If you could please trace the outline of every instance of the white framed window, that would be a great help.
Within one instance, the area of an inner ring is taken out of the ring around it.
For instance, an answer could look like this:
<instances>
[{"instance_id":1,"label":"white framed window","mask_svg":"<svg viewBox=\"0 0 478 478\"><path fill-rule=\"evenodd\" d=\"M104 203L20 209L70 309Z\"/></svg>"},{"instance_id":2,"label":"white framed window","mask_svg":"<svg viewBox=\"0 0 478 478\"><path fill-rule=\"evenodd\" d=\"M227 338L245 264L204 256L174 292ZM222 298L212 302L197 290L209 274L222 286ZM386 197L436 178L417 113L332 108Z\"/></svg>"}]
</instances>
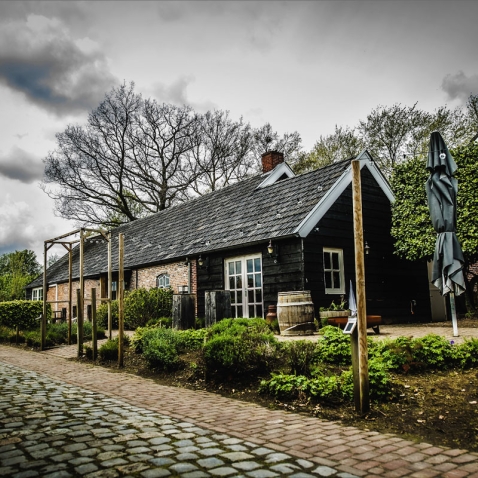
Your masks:
<instances>
[{"instance_id":1,"label":"white framed window","mask_svg":"<svg viewBox=\"0 0 478 478\"><path fill-rule=\"evenodd\" d=\"M35 301L43 300L43 288L41 287L37 288L32 289L32 300Z\"/></svg>"},{"instance_id":2,"label":"white framed window","mask_svg":"<svg viewBox=\"0 0 478 478\"><path fill-rule=\"evenodd\" d=\"M170 278L168 274L166 273L165 273L157 276L156 280L156 284L157 288L163 289L164 288L169 288L170 286Z\"/></svg>"},{"instance_id":3,"label":"white framed window","mask_svg":"<svg viewBox=\"0 0 478 478\"><path fill-rule=\"evenodd\" d=\"M344 268L343 255L343 250L335 248L323 248L324 271L325 293L328 294L345 294Z\"/></svg>"}]
</instances>

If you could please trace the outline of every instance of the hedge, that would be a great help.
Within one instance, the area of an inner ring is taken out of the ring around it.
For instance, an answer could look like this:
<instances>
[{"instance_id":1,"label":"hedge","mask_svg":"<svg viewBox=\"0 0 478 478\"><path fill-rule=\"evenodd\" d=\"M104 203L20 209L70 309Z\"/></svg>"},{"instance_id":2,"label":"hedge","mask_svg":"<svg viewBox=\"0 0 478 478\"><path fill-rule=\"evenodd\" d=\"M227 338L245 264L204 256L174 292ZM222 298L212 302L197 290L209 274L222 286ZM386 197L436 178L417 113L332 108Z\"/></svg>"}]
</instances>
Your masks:
<instances>
[{"instance_id":1,"label":"hedge","mask_svg":"<svg viewBox=\"0 0 478 478\"><path fill-rule=\"evenodd\" d=\"M40 323L38 319L43 314L43 301L14 300L16 301L0 302L0 325L12 328L27 329L35 328ZM51 308L50 304L47 304L47 320L51 320Z\"/></svg>"}]
</instances>

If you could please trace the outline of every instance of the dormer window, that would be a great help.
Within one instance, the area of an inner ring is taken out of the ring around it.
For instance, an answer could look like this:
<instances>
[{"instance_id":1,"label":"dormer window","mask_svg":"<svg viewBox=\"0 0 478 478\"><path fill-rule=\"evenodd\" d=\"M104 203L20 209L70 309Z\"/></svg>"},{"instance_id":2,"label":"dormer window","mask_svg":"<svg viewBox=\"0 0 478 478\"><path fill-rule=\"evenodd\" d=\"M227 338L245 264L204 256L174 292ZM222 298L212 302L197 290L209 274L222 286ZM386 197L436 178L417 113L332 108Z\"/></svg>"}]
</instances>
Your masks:
<instances>
[{"instance_id":1,"label":"dormer window","mask_svg":"<svg viewBox=\"0 0 478 478\"><path fill-rule=\"evenodd\" d=\"M156 287L162 289L171 287L170 286L170 279L169 274L164 273L157 276L156 281Z\"/></svg>"}]
</instances>

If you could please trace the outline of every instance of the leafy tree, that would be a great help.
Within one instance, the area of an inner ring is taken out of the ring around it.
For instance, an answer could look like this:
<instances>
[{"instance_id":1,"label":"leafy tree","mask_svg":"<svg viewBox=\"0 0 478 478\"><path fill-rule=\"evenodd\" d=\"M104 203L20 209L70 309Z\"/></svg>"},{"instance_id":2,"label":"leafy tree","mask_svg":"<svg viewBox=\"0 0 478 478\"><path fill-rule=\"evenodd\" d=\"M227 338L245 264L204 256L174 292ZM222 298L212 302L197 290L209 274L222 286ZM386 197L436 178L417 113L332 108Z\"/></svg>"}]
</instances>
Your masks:
<instances>
[{"instance_id":1,"label":"leafy tree","mask_svg":"<svg viewBox=\"0 0 478 478\"><path fill-rule=\"evenodd\" d=\"M338 127L336 124L334 134L320 137L310 152L302 155L294 165L294 172L298 174L331 164L335 162L357 156L364 147L363 141L358 135L356 130L345 127Z\"/></svg>"},{"instance_id":2,"label":"leafy tree","mask_svg":"<svg viewBox=\"0 0 478 478\"><path fill-rule=\"evenodd\" d=\"M7 301L23 299L25 295L24 287L42 272L42 268L36 259L36 255L32 250L24 250L7 253L0 256L0 301Z\"/></svg>"},{"instance_id":3,"label":"leafy tree","mask_svg":"<svg viewBox=\"0 0 478 478\"><path fill-rule=\"evenodd\" d=\"M396 199L392 207L392 228L391 233L395 240L395 250L398 255L409 260L426 259L431 259L433 255L436 241L436 235L431 222L424 184L430 175L426 169L426 157L416 157L396 166L391 177L391 183ZM478 260L478 170L476 166L478 162L478 144L475 142L450 150L458 166L455 176L458 181L457 210L457 236L461 244L465 259L465 280L471 277L467 286L467 298L474 305L473 290L475 285L478 281L478 276L474 275L470 266Z\"/></svg>"}]
</instances>

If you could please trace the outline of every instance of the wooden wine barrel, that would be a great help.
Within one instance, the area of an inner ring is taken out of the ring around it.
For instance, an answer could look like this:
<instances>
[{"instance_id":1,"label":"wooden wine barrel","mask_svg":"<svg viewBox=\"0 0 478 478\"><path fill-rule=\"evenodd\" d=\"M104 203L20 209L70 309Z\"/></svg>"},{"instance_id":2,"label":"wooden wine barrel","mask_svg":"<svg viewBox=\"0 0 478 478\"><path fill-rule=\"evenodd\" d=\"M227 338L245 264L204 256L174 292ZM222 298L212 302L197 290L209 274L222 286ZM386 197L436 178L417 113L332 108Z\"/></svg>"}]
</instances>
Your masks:
<instances>
[{"instance_id":1,"label":"wooden wine barrel","mask_svg":"<svg viewBox=\"0 0 478 478\"><path fill-rule=\"evenodd\" d=\"M310 291L293 291L289 292L281 292L278 294L277 315L281 335L298 335L311 334L315 331L314 316L314 306L311 297Z\"/></svg>"}]
</instances>

